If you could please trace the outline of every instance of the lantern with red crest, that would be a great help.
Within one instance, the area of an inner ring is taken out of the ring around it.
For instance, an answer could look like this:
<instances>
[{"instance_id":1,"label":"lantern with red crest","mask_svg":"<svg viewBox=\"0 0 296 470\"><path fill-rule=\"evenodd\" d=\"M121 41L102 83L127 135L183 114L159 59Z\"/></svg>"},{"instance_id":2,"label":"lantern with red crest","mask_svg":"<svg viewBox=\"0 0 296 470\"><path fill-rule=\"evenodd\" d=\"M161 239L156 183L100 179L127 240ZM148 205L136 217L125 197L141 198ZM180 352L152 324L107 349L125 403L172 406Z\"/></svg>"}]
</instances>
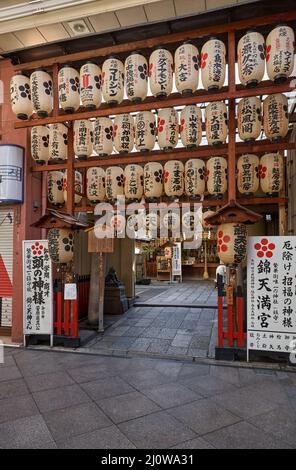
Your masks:
<instances>
[{"instance_id":1,"label":"lantern with red crest","mask_svg":"<svg viewBox=\"0 0 296 470\"><path fill-rule=\"evenodd\" d=\"M158 144L161 149L166 150L172 149L177 146L178 140L179 128L178 119L178 115L177 111L173 108L166 108L159 111L158 116Z\"/></svg>"},{"instance_id":2,"label":"lantern with red crest","mask_svg":"<svg viewBox=\"0 0 296 470\"><path fill-rule=\"evenodd\" d=\"M171 199L177 198L183 196L184 186L184 166L182 162L175 160L170 160L165 163L164 168L164 188L166 196Z\"/></svg>"},{"instance_id":3,"label":"lantern with red crest","mask_svg":"<svg viewBox=\"0 0 296 470\"><path fill-rule=\"evenodd\" d=\"M143 151L143 152L151 150L154 148L156 139L156 130L155 115L150 111L145 111L137 113L135 120L135 144L138 151Z\"/></svg>"},{"instance_id":4,"label":"lantern with red crest","mask_svg":"<svg viewBox=\"0 0 296 470\"><path fill-rule=\"evenodd\" d=\"M237 164L237 183L238 191L246 196L251 195L257 191L259 187L259 158L255 155L251 154L247 154L239 157Z\"/></svg>"},{"instance_id":5,"label":"lantern with red crest","mask_svg":"<svg viewBox=\"0 0 296 470\"><path fill-rule=\"evenodd\" d=\"M294 57L295 37L293 29L289 26L285 24L279 24L268 35L266 41L266 55L267 73L269 78L277 83L283 82L292 74L294 66Z\"/></svg>"},{"instance_id":6,"label":"lantern with red crest","mask_svg":"<svg viewBox=\"0 0 296 470\"><path fill-rule=\"evenodd\" d=\"M102 100L102 93L101 89L102 83L102 73L100 67L96 63L91 61L87 61L80 69L80 96L82 104L86 109L93 110L99 108Z\"/></svg>"},{"instance_id":7,"label":"lantern with red crest","mask_svg":"<svg viewBox=\"0 0 296 470\"><path fill-rule=\"evenodd\" d=\"M220 40L214 37L207 41L203 46L201 52L201 59L200 61L202 82L205 89L209 91L216 91L223 87L225 79L226 65L226 48L224 43Z\"/></svg>"},{"instance_id":8,"label":"lantern with red crest","mask_svg":"<svg viewBox=\"0 0 296 470\"><path fill-rule=\"evenodd\" d=\"M217 233L217 242L218 246L217 250L220 261L228 265L236 266L244 260L246 256L247 244L247 228L245 224L239 223L227 223L219 225Z\"/></svg>"},{"instance_id":9,"label":"lantern with red crest","mask_svg":"<svg viewBox=\"0 0 296 470\"><path fill-rule=\"evenodd\" d=\"M132 102L138 103L142 101L146 98L147 94L148 84L148 66L146 58L143 55L136 51L133 51L127 58L125 62L125 87L127 96Z\"/></svg>"},{"instance_id":10,"label":"lantern with red crest","mask_svg":"<svg viewBox=\"0 0 296 470\"><path fill-rule=\"evenodd\" d=\"M262 156L260 160L259 172L260 180L260 185L263 192L271 196L280 192L283 186L284 164L283 160L283 156L278 153L270 153Z\"/></svg>"}]
</instances>

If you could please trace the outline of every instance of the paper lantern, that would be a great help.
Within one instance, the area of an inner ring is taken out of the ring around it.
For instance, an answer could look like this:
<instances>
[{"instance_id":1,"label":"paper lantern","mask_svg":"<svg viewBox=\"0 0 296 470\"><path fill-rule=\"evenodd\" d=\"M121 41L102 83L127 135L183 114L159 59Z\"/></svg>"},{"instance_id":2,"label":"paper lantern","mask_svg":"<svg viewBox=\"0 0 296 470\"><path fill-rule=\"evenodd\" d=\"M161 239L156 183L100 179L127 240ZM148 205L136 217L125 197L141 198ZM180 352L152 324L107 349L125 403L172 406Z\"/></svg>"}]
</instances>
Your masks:
<instances>
[{"instance_id":1,"label":"paper lantern","mask_svg":"<svg viewBox=\"0 0 296 470\"><path fill-rule=\"evenodd\" d=\"M75 68L65 65L59 70L58 77L59 105L65 112L72 113L78 109L80 105L80 88L79 73Z\"/></svg>"},{"instance_id":2,"label":"paper lantern","mask_svg":"<svg viewBox=\"0 0 296 470\"><path fill-rule=\"evenodd\" d=\"M158 116L158 143L160 148L166 150L172 149L177 146L178 140L179 129L178 118L178 114L174 108L166 108L159 111Z\"/></svg>"},{"instance_id":3,"label":"paper lantern","mask_svg":"<svg viewBox=\"0 0 296 470\"><path fill-rule=\"evenodd\" d=\"M86 119L79 120L75 120L73 128L74 134L73 136L74 140L73 144L74 152L77 157L82 160L87 158L91 156L93 149L93 125L91 121Z\"/></svg>"},{"instance_id":4,"label":"paper lantern","mask_svg":"<svg viewBox=\"0 0 296 470\"><path fill-rule=\"evenodd\" d=\"M116 150L120 153L130 153L134 146L134 121L133 117L129 114L125 113L125 114L116 115L114 121L113 134L114 142L114 146Z\"/></svg>"},{"instance_id":5,"label":"paper lantern","mask_svg":"<svg viewBox=\"0 0 296 470\"><path fill-rule=\"evenodd\" d=\"M33 107L37 114L40 118L44 118L48 116L51 112L53 108L53 89L52 76L42 69L38 69L33 72L30 77L30 86L31 90L32 100Z\"/></svg>"},{"instance_id":6,"label":"paper lantern","mask_svg":"<svg viewBox=\"0 0 296 470\"><path fill-rule=\"evenodd\" d=\"M243 261L246 257L247 245L247 229L246 225L239 223L226 223L219 225L217 233L217 248L218 254L220 261L227 265L237 265Z\"/></svg>"},{"instance_id":7,"label":"paper lantern","mask_svg":"<svg viewBox=\"0 0 296 470\"><path fill-rule=\"evenodd\" d=\"M108 199L112 201L116 201L117 197L125 195L124 194L124 172L122 168L117 166L112 166L114 167L108 167L106 170L106 195Z\"/></svg>"},{"instance_id":8,"label":"paper lantern","mask_svg":"<svg viewBox=\"0 0 296 470\"><path fill-rule=\"evenodd\" d=\"M268 195L272 195L276 193L280 192L283 187L284 168L283 157L280 153L270 153L262 156L260 160L259 172L260 180L260 184L262 191Z\"/></svg>"},{"instance_id":9,"label":"paper lantern","mask_svg":"<svg viewBox=\"0 0 296 470\"><path fill-rule=\"evenodd\" d=\"M143 168L139 165L134 164L130 164L125 167L124 174L124 189L125 197L129 200L140 200L143 195Z\"/></svg>"},{"instance_id":10,"label":"paper lantern","mask_svg":"<svg viewBox=\"0 0 296 470\"><path fill-rule=\"evenodd\" d=\"M67 160L67 154L68 148L67 150L68 140L68 128L64 124L60 123L54 124L49 124L49 160L58 162L62 160Z\"/></svg>"},{"instance_id":11,"label":"paper lantern","mask_svg":"<svg viewBox=\"0 0 296 470\"><path fill-rule=\"evenodd\" d=\"M237 112L238 128L239 137L243 140L247 142L253 141L259 137L261 130L262 119L261 110L261 103L260 98L256 97L247 97L240 100L238 104Z\"/></svg>"},{"instance_id":12,"label":"paper lantern","mask_svg":"<svg viewBox=\"0 0 296 470\"><path fill-rule=\"evenodd\" d=\"M75 192L74 199L74 204L77 205L81 203L82 197L81 195L83 191L83 187L82 174L77 170L75 170L75 174L74 191ZM63 183L63 189L65 202L67 202L67 192L68 184L72 184L72 182L68 183L67 174L67 169L64 174Z\"/></svg>"},{"instance_id":13,"label":"paper lantern","mask_svg":"<svg viewBox=\"0 0 296 470\"><path fill-rule=\"evenodd\" d=\"M82 105L89 110L93 110L98 109L101 103L102 99L102 93L101 89L102 85L102 73L100 68L95 62L89 61L80 68L80 97Z\"/></svg>"},{"instance_id":14,"label":"paper lantern","mask_svg":"<svg viewBox=\"0 0 296 470\"><path fill-rule=\"evenodd\" d=\"M33 126L31 129L31 155L34 160L38 163L43 164L49 160L49 128L45 126Z\"/></svg>"},{"instance_id":15,"label":"paper lantern","mask_svg":"<svg viewBox=\"0 0 296 470\"><path fill-rule=\"evenodd\" d=\"M178 212L172 210L168 210L164 213L163 214L161 210L161 219L162 225L166 230L170 230L177 231L180 229L180 216ZM170 257L171 257L171 247L165 247L165 256Z\"/></svg>"},{"instance_id":16,"label":"paper lantern","mask_svg":"<svg viewBox=\"0 0 296 470\"><path fill-rule=\"evenodd\" d=\"M195 148L201 143L202 137L202 117L200 108L195 105L188 105L190 106L185 106L181 112L180 132L182 144L187 148Z\"/></svg>"},{"instance_id":17,"label":"paper lantern","mask_svg":"<svg viewBox=\"0 0 296 470\"><path fill-rule=\"evenodd\" d=\"M130 54L127 58L125 62L125 88L128 99L136 103L143 101L147 97L148 83L148 65L147 61L145 57L139 53L135 51Z\"/></svg>"},{"instance_id":18,"label":"paper lantern","mask_svg":"<svg viewBox=\"0 0 296 470\"><path fill-rule=\"evenodd\" d=\"M147 236L156 237L157 237L157 233L160 226L160 219L159 215L156 211L152 211L145 215L144 217L144 228L146 231Z\"/></svg>"},{"instance_id":19,"label":"paper lantern","mask_svg":"<svg viewBox=\"0 0 296 470\"><path fill-rule=\"evenodd\" d=\"M214 226L210 224L207 220L208 217L215 214L215 212L211 210L207 210L202 213L202 221L201 219L202 227L206 230L208 230L214 227Z\"/></svg>"},{"instance_id":20,"label":"paper lantern","mask_svg":"<svg viewBox=\"0 0 296 470\"><path fill-rule=\"evenodd\" d=\"M143 230L144 224L144 217L142 213L138 213L136 214L132 214L127 217L126 222L126 233L129 238L138 238L142 236L145 236L145 230ZM127 210L128 212L128 208L127 206Z\"/></svg>"},{"instance_id":21,"label":"paper lantern","mask_svg":"<svg viewBox=\"0 0 296 470\"><path fill-rule=\"evenodd\" d=\"M256 192L259 188L259 158L255 155L251 154L247 154L239 157L237 164L237 186L239 192L245 195L251 195Z\"/></svg>"},{"instance_id":22,"label":"paper lantern","mask_svg":"<svg viewBox=\"0 0 296 470\"><path fill-rule=\"evenodd\" d=\"M207 189L210 195L220 198L227 190L227 160L223 157L211 157L207 162L206 167L207 185Z\"/></svg>"},{"instance_id":23,"label":"paper lantern","mask_svg":"<svg viewBox=\"0 0 296 470\"><path fill-rule=\"evenodd\" d=\"M0 203L8 204L9 203L23 203L24 183L24 148L15 144L10 145L8 144L0 144Z\"/></svg>"},{"instance_id":24,"label":"paper lantern","mask_svg":"<svg viewBox=\"0 0 296 470\"><path fill-rule=\"evenodd\" d=\"M61 207L64 203L65 202L63 188L63 183L64 175L62 171L49 171L48 174L47 184L48 192L48 199L49 203L55 206Z\"/></svg>"},{"instance_id":25,"label":"paper lantern","mask_svg":"<svg viewBox=\"0 0 296 470\"><path fill-rule=\"evenodd\" d=\"M205 111L205 117L206 137L209 145L217 145L225 142L227 138L228 128L227 112L227 108L224 102L220 101L211 102L206 106Z\"/></svg>"},{"instance_id":26,"label":"paper lantern","mask_svg":"<svg viewBox=\"0 0 296 470\"><path fill-rule=\"evenodd\" d=\"M259 33L253 30L250 30L239 40L237 48L238 64L239 78L241 83L248 87L255 86L263 79L265 68L265 50L264 37Z\"/></svg>"},{"instance_id":27,"label":"paper lantern","mask_svg":"<svg viewBox=\"0 0 296 470\"><path fill-rule=\"evenodd\" d=\"M203 160L199 159L191 159L186 162L185 167L185 193L188 197L193 198L198 198L204 194L205 188L205 165Z\"/></svg>"},{"instance_id":28,"label":"paper lantern","mask_svg":"<svg viewBox=\"0 0 296 470\"><path fill-rule=\"evenodd\" d=\"M110 217L110 226L112 230L112 233L116 234L118 236L124 234L125 230L126 222L125 216L117 213Z\"/></svg>"},{"instance_id":29,"label":"paper lantern","mask_svg":"<svg viewBox=\"0 0 296 470\"><path fill-rule=\"evenodd\" d=\"M106 183L105 185L106 177L105 172L103 168L99 167L91 167L87 169L87 196L88 200L92 203L96 203L101 202L105 200L106 192Z\"/></svg>"},{"instance_id":30,"label":"paper lantern","mask_svg":"<svg viewBox=\"0 0 296 470\"><path fill-rule=\"evenodd\" d=\"M96 118L94 125L94 149L98 156L103 157L107 156L111 154L113 150L113 123L111 119L106 117L101 118Z\"/></svg>"},{"instance_id":31,"label":"paper lantern","mask_svg":"<svg viewBox=\"0 0 296 470\"><path fill-rule=\"evenodd\" d=\"M163 167L160 163L156 162L150 162L144 165L144 195L147 200L154 201L162 196L163 192Z\"/></svg>"},{"instance_id":32,"label":"paper lantern","mask_svg":"<svg viewBox=\"0 0 296 470\"><path fill-rule=\"evenodd\" d=\"M171 53L167 50L161 47L154 50L150 56L149 63L149 69L150 85L151 93L156 97L166 97L172 92L173 84L173 57Z\"/></svg>"},{"instance_id":33,"label":"paper lantern","mask_svg":"<svg viewBox=\"0 0 296 470\"><path fill-rule=\"evenodd\" d=\"M223 87L225 79L226 61L225 54L226 56L226 49L224 43L220 40L216 38L212 38L203 45L201 52L200 64L201 68L201 75L203 86L206 90L211 91L216 91Z\"/></svg>"},{"instance_id":34,"label":"paper lantern","mask_svg":"<svg viewBox=\"0 0 296 470\"><path fill-rule=\"evenodd\" d=\"M135 144L138 151L146 151L153 150L155 145L156 135L156 129L155 116L152 112L148 111L139 112L136 116L135 121Z\"/></svg>"},{"instance_id":35,"label":"paper lantern","mask_svg":"<svg viewBox=\"0 0 296 470\"><path fill-rule=\"evenodd\" d=\"M18 119L25 120L29 118L32 114L33 110L31 99L30 79L25 75L20 73L13 76L10 81L10 97L12 110L16 115Z\"/></svg>"},{"instance_id":36,"label":"paper lantern","mask_svg":"<svg viewBox=\"0 0 296 470\"><path fill-rule=\"evenodd\" d=\"M266 41L266 55L267 73L269 78L277 83L285 81L292 73L294 66L294 55L295 37L293 29L289 25L282 24L275 27L268 35Z\"/></svg>"},{"instance_id":37,"label":"paper lantern","mask_svg":"<svg viewBox=\"0 0 296 470\"><path fill-rule=\"evenodd\" d=\"M69 229L63 229L53 228L48 231L48 245L49 255L53 263L62 264L70 263L73 259L74 253L74 232Z\"/></svg>"},{"instance_id":38,"label":"paper lantern","mask_svg":"<svg viewBox=\"0 0 296 470\"><path fill-rule=\"evenodd\" d=\"M175 81L176 87L178 92L185 95L189 95L195 92L198 87L199 75L199 52L196 46L195 46L189 42L185 42L185 43L178 47L175 53Z\"/></svg>"},{"instance_id":39,"label":"paper lantern","mask_svg":"<svg viewBox=\"0 0 296 470\"><path fill-rule=\"evenodd\" d=\"M288 105L288 101L286 96L282 94L278 93L267 96L264 100L263 105L263 120L264 132L267 138L271 140L279 140L287 135L289 126Z\"/></svg>"},{"instance_id":40,"label":"paper lantern","mask_svg":"<svg viewBox=\"0 0 296 470\"><path fill-rule=\"evenodd\" d=\"M111 105L115 104L119 104L122 102L124 95L124 65L117 57L111 57L104 61L102 69L102 87L103 97L106 102Z\"/></svg>"},{"instance_id":41,"label":"paper lantern","mask_svg":"<svg viewBox=\"0 0 296 470\"><path fill-rule=\"evenodd\" d=\"M182 162L176 160L172 160L166 162L164 166L164 187L165 193L169 198L173 198L182 196L184 188L184 166Z\"/></svg>"}]
</instances>

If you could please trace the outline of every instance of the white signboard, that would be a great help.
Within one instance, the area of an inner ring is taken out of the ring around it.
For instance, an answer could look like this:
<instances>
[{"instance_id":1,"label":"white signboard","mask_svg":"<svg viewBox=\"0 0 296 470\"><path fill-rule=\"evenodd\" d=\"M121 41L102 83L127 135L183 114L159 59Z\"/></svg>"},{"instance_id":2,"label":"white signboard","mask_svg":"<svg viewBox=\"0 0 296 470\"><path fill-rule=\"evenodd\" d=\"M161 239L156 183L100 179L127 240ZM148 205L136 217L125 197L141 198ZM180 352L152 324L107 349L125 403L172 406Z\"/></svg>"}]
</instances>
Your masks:
<instances>
[{"instance_id":1,"label":"white signboard","mask_svg":"<svg viewBox=\"0 0 296 470\"><path fill-rule=\"evenodd\" d=\"M181 253L181 244L182 243L178 242L172 247L172 275L175 276L181 276L182 272Z\"/></svg>"},{"instance_id":2,"label":"white signboard","mask_svg":"<svg viewBox=\"0 0 296 470\"><path fill-rule=\"evenodd\" d=\"M247 257L248 263L248 300L247 305L248 319L247 335L248 349L288 353L292 351L292 341L296 341L296 236L267 236L265 237L249 237Z\"/></svg>"},{"instance_id":3,"label":"white signboard","mask_svg":"<svg viewBox=\"0 0 296 470\"><path fill-rule=\"evenodd\" d=\"M53 300L52 277L52 263L49 256L47 240L25 240L23 243L23 256L24 304L23 308L24 316L24 335L33 334L44 334L53 335Z\"/></svg>"},{"instance_id":4,"label":"white signboard","mask_svg":"<svg viewBox=\"0 0 296 470\"><path fill-rule=\"evenodd\" d=\"M74 283L66 283L64 289L64 300L76 300L77 298L77 285Z\"/></svg>"}]
</instances>

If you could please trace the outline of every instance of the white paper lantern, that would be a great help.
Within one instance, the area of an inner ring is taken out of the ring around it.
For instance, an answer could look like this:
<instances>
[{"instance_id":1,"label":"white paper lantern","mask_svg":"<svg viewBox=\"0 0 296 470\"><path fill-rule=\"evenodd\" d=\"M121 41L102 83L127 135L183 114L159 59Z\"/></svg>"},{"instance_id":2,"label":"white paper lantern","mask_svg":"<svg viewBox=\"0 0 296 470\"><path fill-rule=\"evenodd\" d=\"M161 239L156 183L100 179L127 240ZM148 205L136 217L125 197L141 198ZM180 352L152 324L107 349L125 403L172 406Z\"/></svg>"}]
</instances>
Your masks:
<instances>
[{"instance_id":1,"label":"white paper lantern","mask_svg":"<svg viewBox=\"0 0 296 470\"><path fill-rule=\"evenodd\" d=\"M189 42L185 42L185 43L178 47L175 53L175 82L178 92L185 95L189 95L195 92L198 87L199 77L199 52L196 46L195 46Z\"/></svg>"},{"instance_id":2,"label":"white paper lantern","mask_svg":"<svg viewBox=\"0 0 296 470\"><path fill-rule=\"evenodd\" d=\"M181 140L183 145L187 148L195 148L201 143L202 137L202 116L200 108L195 105L188 105L190 106L185 106L181 112L180 130Z\"/></svg>"},{"instance_id":3,"label":"white paper lantern","mask_svg":"<svg viewBox=\"0 0 296 470\"><path fill-rule=\"evenodd\" d=\"M156 97L166 97L172 92L173 84L173 57L171 53L167 50L161 47L154 50L150 56L149 63L149 69L150 85L151 93Z\"/></svg>"},{"instance_id":4,"label":"white paper lantern","mask_svg":"<svg viewBox=\"0 0 296 470\"><path fill-rule=\"evenodd\" d=\"M257 191L259 187L259 158L255 155L251 154L247 154L239 157L237 164L237 183L238 191L246 196L251 195Z\"/></svg>"},{"instance_id":5,"label":"white paper lantern","mask_svg":"<svg viewBox=\"0 0 296 470\"><path fill-rule=\"evenodd\" d=\"M143 195L143 168L139 165L134 164L130 164L125 167L124 174L124 190L126 199L131 200L136 200L134 201L140 200Z\"/></svg>"},{"instance_id":6,"label":"white paper lantern","mask_svg":"<svg viewBox=\"0 0 296 470\"><path fill-rule=\"evenodd\" d=\"M33 108L34 108L40 118L44 118L48 116L51 112L53 108L53 84L51 75L44 70L38 69L33 72L30 77L30 84L32 99Z\"/></svg>"},{"instance_id":7,"label":"white paper lantern","mask_svg":"<svg viewBox=\"0 0 296 470\"><path fill-rule=\"evenodd\" d=\"M122 168L117 166L111 166L113 167L108 167L106 170L106 193L107 199L111 200L112 201L116 201L117 197L125 195L124 194L124 172Z\"/></svg>"},{"instance_id":8,"label":"white paper lantern","mask_svg":"<svg viewBox=\"0 0 296 470\"><path fill-rule=\"evenodd\" d=\"M46 126L33 126L31 129L31 155L34 160L38 163L42 164L48 162L49 158L49 128Z\"/></svg>"},{"instance_id":9,"label":"white paper lantern","mask_svg":"<svg viewBox=\"0 0 296 470\"><path fill-rule=\"evenodd\" d=\"M49 203L55 206L61 207L64 203L65 202L63 188L63 183L64 175L62 171L50 171L49 173L48 171L47 187L48 191L47 191Z\"/></svg>"},{"instance_id":10,"label":"white paper lantern","mask_svg":"<svg viewBox=\"0 0 296 470\"><path fill-rule=\"evenodd\" d=\"M249 87L256 86L263 79L265 68L265 48L264 37L259 33L253 30L250 30L239 40L237 48L238 64L239 78L241 83Z\"/></svg>"},{"instance_id":11,"label":"white paper lantern","mask_svg":"<svg viewBox=\"0 0 296 470\"><path fill-rule=\"evenodd\" d=\"M61 123L49 124L49 160L58 162L62 160L66 160L67 158L68 132L68 128L64 124Z\"/></svg>"},{"instance_id":12,"label":"white paper lantern","mask_svg":"<svg viewBox=\"0 0 296 470\"><path fill-rule=\"evenodd\" d=\"M178 119L178 115L177 111L173 108L166 108L159 111L158 116L158 143L160 148L166 150L172 149L177 146L178 140L179 128Z\"/></svg>"},{"instance_id":13,"label":"white paper lantern","mask_svg":"<svg viewBox=\"0 0 296 470\"><path fill-rule=\"evenodd\" d=\"M227 190L227 160L223 157L212 157L207 161L206 165L207 185L207 189L210 195L214 196L214 197L218 198L222 197Z\"/></svg>"},{"instance_id":14,"label":"white paper lantern","mask_svg":"<svg viewBox=\"0 0 296 470\"><path fill-rule=\"evenodd\" d=\"M227 108L224 102L220 101L215 101L208 104L205 109L205 117L206 137L209 145L217 145L226 142L227 137L228 129Z\"/></svg>"},{"instance_id":15,"label":"white paper lantern","mask_svg":"<svg viewBox=\"0 0 296 470\"><path fill-rule=\"evenodd\" d=\"M106 117L101 118L96 118L94 125L94 149L98 156L103 157L107 156L112 154L113 148L113 123L111 119Z\"/></svg>"},{"instance_id":16,"label":"white paper lantern","mask_svg":"<svg viewBox=\"0 0 296 470\"><path fill-rule=\"evenodd\" d=\"M118 58L114 57L110 57L104 61L102 69L102 87L103 97L106 102L111 105L114 104L119 104L122 102L124 95L124 65Z\"/></svg>"},{"instance_id":17,"label":"white paper lantern","mask_svg":"<svg viewBox=\"0 0 296 470\"><path fill-rule=\"evenodd\" d=\"M253 96L255 97L248 97L244 98L239 101L237 111L238 129L239 137L243 140L247 142L252 141L258 138L261 132L262 119L261 104L260 98Z\"/></svg>"},{"instance_id":18,"label":"white paper lantern","mask_svg":"<svg viewBox=\"0 0 296 470\"><path fill-rule=\"evenodd\" d=\"M143 101L147 97L148 83L148 64L146 58L141 54L135 51L130 54L127 58L125 62L125 88L128 99L136 103Z\"/></svg>"},{"instance_id":19,"label":"white paper lantern","mask_svg":"<svg viewBox=\"0 0 296 470\"><path fill-rule=\"evenodd\" d=\"M280 24L273 29L268 35L266 41L266 55L267 73L270 79L278 83L285 81L293 72L294 64L294 57L295 37L293 29L289 26L284 24Z\"/></svg>"},{"instance_id":20,"label":"white paper lantern","mask_svg":"<svg viewBox=\"0 0 296 470\"><path fill-rule=\"evenodd\" d=\"M58 77L59 105L65 112L72 113L78 109L80 105L80 88L79 73L75 68L65 65L59 70Z\"/></svg>"},{"instance_id":21,"label":"white paper lantern","mask_svg":"<svg viewBox=\"0 0 296 470\"><path fill-rule=\"evenodd\" d=\"M282 94L278 93L267 96L264 100L263 105L263 120L264 132L267 138L271 140L279 140L287 135L289 126L288 105L288 101L286 96Z\"/></svg>"},{"instance_id":22,"label":"white paper lantern","mask_svg":"<svg viewBox=\"0 0 296 470\"><path fill-rule=\"evenodd\" d=\"M283 156L278 153L269 153L271 154L266 154L261 157L260 162L259 172L260 180L260 184L262 191L268 195L272 195L276 193L280 192L283 187L284 167Z\"/></svg>"},{"instance_id":23,"label":"white paper lantern","mask_svg":"<svg viewBox=\"0 0 296 470\"><path fill-rule=\"evenodd\" d=\"M73 131L74 131L73 138L74 136L73 148L74 146L74 152L77 157L82 160L87 158L91 156L93 149L93 125L91 121L86 119L83 119L74 121Z\"/></svg>"},{"instance_id":24,"label":"white paper lantern","mask_svg":"<svg viewBox=\"0 0 296 470\"><path fill-rule=\"evenodd\" d=\"M102 93L101 89L102 83L102 73L100 67L94 62L89 61L80 68L80 95L82 106L90 110L98 109L101 103L102 99Z\"/></svg>"},{"instance_id":25,"label":"white paper lantern","mask_svg":"<svg viewBox=\"0 0 296 470\"><path fill-rule=\"evenodd\" d=\"M113 135L114 141L114 146L118 153L130 153L134 146L134 121L133 117L129 114L125 113L125 114L116 115L114 121Z\"/></svg>"},{"instance_id":26,"label":"white paper lantern","mask_svg":"<svg viewBox=\"0 0 296 470\"><path fill-rule=\"evenodd\" d=\"M144 167L144 195L147 200L154 201L161 197L163 193L163 167L161 163L155 162L148 162Z\"/></svg>"},{"instance_id":27,"label":"white paper lantern","mask_svg":"<svg viewBox=\"0 0 296 470\"><path fill-rule=\"evenodd\" d=\"M11 102L12 110L16 115L18 119L25 120L29 118L33 112L33 109L31 99L30 79L25 75L20 73L13 76L10 81L10 98Z\"/></svg>"},{"instance_id":28,"label":"white paper lantern","mask_svg":"<svg viewBox=\"0 0 296 470\"><path fill-rule=\"evenodd\" d=\"M74 191L75 192L74 199L74 204L77 205L81 203L82 197L81 195L83 191L83 187L82 174L77 170L75 170L75 174ZM67 192L68 184L72 184L72 182L68 183L67 174L67 169L64 174L63 183L63 189L65 202L67 202Z\"/></svg>"},{"instance_id":29,"label":"white paper lantern","mask_svg":"<svg viewBox=\"0 0 296 470\"><path fill-rule=\"evenodd\" d=\"M202 211L201 218L201 223L204 230L208 231L210 229L214 228L214 226L210 224L207 220L208 217L215 214L215 212L211 210L207 210L203 212Z\"/></svg>"},{"instance_id":30,"label":"white paper lantern","mask_svg":"<svg viewBox=\"0 0 296 470\"><path fill-rule=\"evenodd\" d=\"M174 198L183 196L184 186L184 166L182 162L175 160L170 160L165 163L164 168L164 186L165 194L170 198Z\"/></svg>"},{"instance_id":31,"label":"white paper lantern","mask_svg":"<svg viewBox=\"0 0 296 470\"><path fill-rule=\"evenodd\" d=\"M100 167L92 167L87 169L87 197L90 202L93 203L103 202L105 200L106 192L106 177L104 169Z\"/></svg>"},{"instance_id":32,"label":"white paper lantern","mask_svg":"<svg viewBox=\"0 0 296 470\"><path fill-rule=\"evenodd\" d=\"M74 232L69 229L61 229L56 228L48 230L48 243L49 255L53 263L62 264L70 263L73 259L74 253Z\"/></svg>"},{"instance_id":33,"label":"white paper lantern","mask_svg":"<svg viewBox=\"0 0 296 470\"><path fill-rule=\"evenodd\" d=\"M156 129L155 116L152 112L148 111L139 112L136 116L135 121L135 145L138 151L146 151L153 150L155 145L156 135Z\"/></svg>"},{"instance_id":34,"label":"white paper lantern","mask_svg":"<svg viewBox=\"0 0 296 470\"><path fill-rule=\"evenodd\" d=\"M199 159L191 159L186 162L185 167L185 193L188 197L193 198L199 198L204 194L205 190L205 164L203 160Z\"/></svg>"},{"instance_id":35,"label":"white paper lantern","mask_svg":"<svg viewBox=\"0 0 296 470\"><path fill-rule=\"evenodd\" d=\"M218 240L218 246L217 250L220 261L227 265L237 265L245 259L247 250L247 230L246 225L239 223L226 223L220 225L217 232Z\"/></svg>"},{"instance_id":36,"label":"white paper lantern","mask_svg":"<svg viewBox=\"0 0 296 470\"><path fill-rule=\"evenodd\" d=\"M24 179L24 148L15 144L10 145L8 144L0 144L0 203L10 204L11 203L23 203Z\"/></svg>"},{"instance_id":37,"label":"white paper lantern","mask_svg":"<svg viewBox=\"0 0 296 470\"><path fill-rule=\"evenodd\" d=\"M225 44L220 40L216 38L212 38L203 45L201 52L201 58L200 62L201 70L201 75L203 86L206 90L211 91L216 91L223 87L225 79L226 61L226 51Z\"/></svg>"}]
</instances>

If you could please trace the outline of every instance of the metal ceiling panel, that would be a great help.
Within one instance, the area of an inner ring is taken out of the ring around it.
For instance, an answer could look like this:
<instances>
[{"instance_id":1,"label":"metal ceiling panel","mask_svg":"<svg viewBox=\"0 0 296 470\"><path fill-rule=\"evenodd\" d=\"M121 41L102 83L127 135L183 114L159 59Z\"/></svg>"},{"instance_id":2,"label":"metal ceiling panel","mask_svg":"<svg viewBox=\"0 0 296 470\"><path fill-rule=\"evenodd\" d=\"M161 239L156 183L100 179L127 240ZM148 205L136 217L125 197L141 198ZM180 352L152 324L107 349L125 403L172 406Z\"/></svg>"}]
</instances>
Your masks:
<instances>
[{"instance_id":1,"label":"metal ceiling panel","mask_svg":"<svg viewBox=\"0 0 296 470\"><path fill-rule=\"evenodd\" d=\"M5 34L0 35L0 46L4 51L8 51L23 48L24 44L13 34L11 33L7 33Z\"/></svg>"},{"instance_id":2,"label":"metal ceiling panel","mask_svg":"<svg viewBox=\"0 0 296 470\"><path fill-rule=\"evenodd\" d=\"M62 23L55 23L57 24L46 25L38 27L38 30L42 35L48 42L56 41L69 38L70 36L66 29L64 27Z\"/></svg>"},{"instance_id":3,"label":"metal ceiling panel","mask_svg":"<svg viewBox=\"0 0 296 470\"><path fill-rule=\"evenodd\" d=\"M143 7L139 6L140 7L135 7L121 10L117 10L116 15L122 27L126 27L134 25L138 25L140 24L147 23L147 18Z\"/></svg>"},{"instance_id":4,"label":"metal ceiling panel","mask_svg":"<svg viewBox=\"0 0 296 470\"><path fill-rule=\"evenodd\" d=\"M33 46L39 44L46 43L46 41L42 34L35 28L31 28L25 30L17 31L15 32L15 36L23 43L25 47L28 47Z\"/></svg>"},{"instance_id":5,"label":"metal ceiling panel","mask_svg":"<svg viewBox=\"0 0 296 470\"><path fill-rule=\"evenodd\" d=\"M93 27L95 31L99 33L102 32L116 29L120 28L120 24L114 12L110 12L106 13L89 16L88 18Z\"/></svg>"},{"instance_id":6,"label":"metal ceiling panel","mask_svg":"<svg viewBox=\"0 0 296 470\"><path fill-rule=\"evenodd\" d=\"M148 21L158 21L171 19L175 17L176 15L174 4L173 0L163 0L162 2L156 3L152 5L144 5L144 7Z\"/></svg>"},{"instance_id":7,"label":"metal ceiling panel","mask_svg":"<svg viewBox=\"0 0 296 470\"><path fill-rule=\"evenodd\" d=\"M182 16L194 13L199 13L205 11L206 7L205 2L205 0L174 0L176 12L177 17L178 16Z\"/></svg>"}]
</instances>

